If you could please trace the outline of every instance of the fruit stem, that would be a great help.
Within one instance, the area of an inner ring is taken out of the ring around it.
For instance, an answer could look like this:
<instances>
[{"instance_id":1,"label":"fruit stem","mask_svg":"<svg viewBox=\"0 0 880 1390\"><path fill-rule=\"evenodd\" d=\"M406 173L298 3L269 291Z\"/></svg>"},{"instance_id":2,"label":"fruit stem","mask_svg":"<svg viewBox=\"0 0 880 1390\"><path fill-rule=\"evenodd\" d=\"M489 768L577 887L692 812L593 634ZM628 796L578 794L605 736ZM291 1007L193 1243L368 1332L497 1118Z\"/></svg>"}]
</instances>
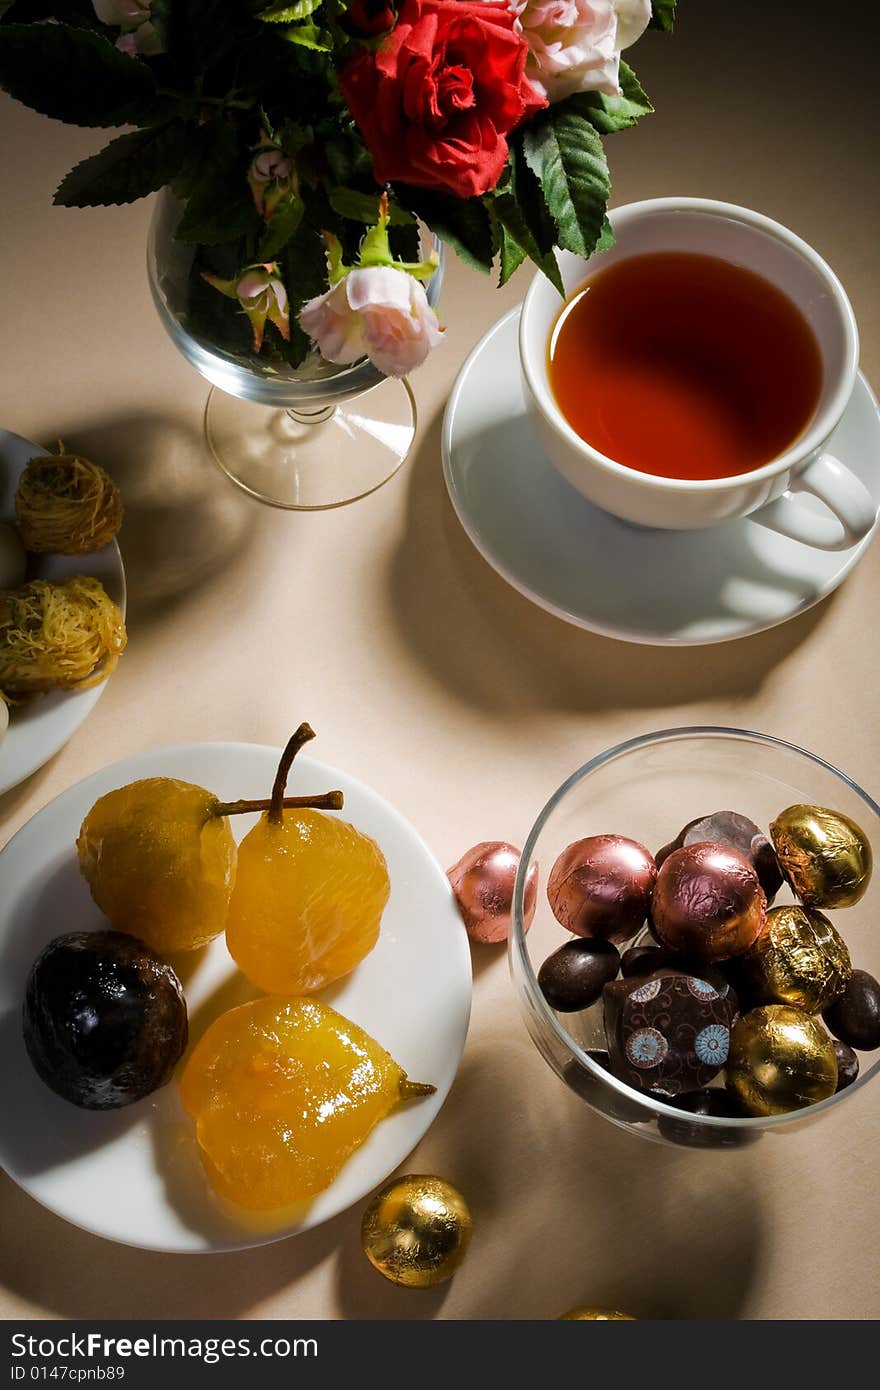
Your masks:
<instances>
[{"instance_id":1,"label":"fruit stem","mask_svg":"<svg viewBox=\"0 0 880 1390\"><path fill-rule=\"evenodd\" d=\"M307 722L303 722L289 740L281 758L272 791L268 814L269 823L280 825L283 819L283 804L286 786L291 767L297 754L306 743L315 737L315 733Z\"/></svg>"},{"instance_id":2,"label":"fruit stem","mask_svg":"<svg viewBox=\"0 0 880 1390\"><path fill-rule=\"evenodd\" d=\"M283 798L281 802L281 810L303 808L322 810L341 810L344 804L344 797L341 791L336 790L323 794L311 796L307 795ZM217 816L226 816L249 813L270 812L275 803L267 799L261 800L241 800L236 802L219 804L213 813Z\"/></svg>"},{"instance_id":3,"label":"fruit stem","mask_svg":"<svg viewBox=\"0 0 880 1390\"><path fill-rule=\"evenodd\" d=\"M435 1094L437 1088L432 1084L413 1082L404 1076L399 1085L399 1094L401 1100L408 1100Z\"/></svg>"}]
</instances>

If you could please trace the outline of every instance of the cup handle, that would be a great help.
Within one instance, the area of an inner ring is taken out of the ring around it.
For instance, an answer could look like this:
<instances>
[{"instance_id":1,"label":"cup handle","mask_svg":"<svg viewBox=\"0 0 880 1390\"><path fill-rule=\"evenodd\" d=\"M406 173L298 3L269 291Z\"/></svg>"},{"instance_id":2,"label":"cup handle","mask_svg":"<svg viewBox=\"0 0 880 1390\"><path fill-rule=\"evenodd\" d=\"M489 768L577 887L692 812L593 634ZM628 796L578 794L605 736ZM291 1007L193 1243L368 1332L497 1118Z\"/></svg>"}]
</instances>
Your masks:
<instances>
[{"instance_id":1,"label":"cup handle","mask_svg":"<svg viewBox=\"0 0 880 1390\"><path fill-rule=\"evenodd\" d=\"M863 539L872 529L877 519L877 505L864 484L845 466L831 454L822 454L806 470L792 481L791 487L781 497L749 515L749 519L773 531L812 547L828 551L840 551L848 549ZM813 509L805 506L799 496L804 492L819 499L831 515L817 515Z\"/></svg>"}]
</instances>

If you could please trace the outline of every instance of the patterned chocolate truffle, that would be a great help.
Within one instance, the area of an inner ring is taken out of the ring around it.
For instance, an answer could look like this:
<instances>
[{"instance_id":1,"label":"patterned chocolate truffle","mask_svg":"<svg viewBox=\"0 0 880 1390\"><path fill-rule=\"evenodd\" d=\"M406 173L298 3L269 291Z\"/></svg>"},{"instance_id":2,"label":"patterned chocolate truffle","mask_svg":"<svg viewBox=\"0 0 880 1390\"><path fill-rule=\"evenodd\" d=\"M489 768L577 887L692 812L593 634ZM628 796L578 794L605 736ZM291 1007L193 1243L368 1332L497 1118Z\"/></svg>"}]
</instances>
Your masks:
<instances>
[{"instance_id":1,"label":"patterned chocolate truffle","mask_svg":"<svg viewBox=\"0 0 880 1390\"><path fill-rule=\"evenodd\" d=\"M633 1087L671 1097L705 1088L727 1062L730 1032L737 1008L734 995L726 988L686 974L666 972L650 978L616 981L606 986L603 993L606 1040L614 1074Z\"/></svg>"}]
</instances>

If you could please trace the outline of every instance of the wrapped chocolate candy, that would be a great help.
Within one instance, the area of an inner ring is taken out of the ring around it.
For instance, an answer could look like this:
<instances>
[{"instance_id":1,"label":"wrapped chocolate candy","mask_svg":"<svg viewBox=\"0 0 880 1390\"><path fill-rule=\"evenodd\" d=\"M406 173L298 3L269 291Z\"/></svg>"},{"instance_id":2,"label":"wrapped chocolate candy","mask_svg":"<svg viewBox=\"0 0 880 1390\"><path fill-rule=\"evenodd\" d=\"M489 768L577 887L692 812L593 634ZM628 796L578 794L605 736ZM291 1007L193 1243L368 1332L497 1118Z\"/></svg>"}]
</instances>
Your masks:
<instances>
[{"instance_id":1,"label":"wrapped chocolate candy","mask_svg":"<svg viewBox=\"0 0 880 1390\"><path fill-rule=\"evenodd\" d=\"M556 860L548 882L548 899L555 917L566 929L580 936L600 937L617 944L630 940L640 929L646 920L657 875L654 859L645 847L620 835L599 835L572 843Z\"/></svg>"},{"instance_id":2,"label":"wrapped chocolate candy","mask_svg":"<svg viewBox=\"0 0 880 1390\"><path fill-rule=\"evenodd\" d=\"M850 1047L862 1051L873 1051L880 1047L880 983L866 971L853 970L844 990L824 1013L823 1017L828 1027L835 1036Z\"/></svg>"},{"instance_id":3,"label":"wrapped chocolate candy","mask_svg":"<svg viewBox=\"0 0 880 1390\"><path fill-rule=\"evenodd\" d=\"M472 1234L472 1218L465 1199L453 1185L437 1176L408 1174L388 1182L372 1200L363 1215L361 1232L362 1248L372 1266L390 1282L410 1288L429 1288L450 1280L465 1257Z\"/></svg>"},{"instance_id":4,"label":"wrapped chocolate candy","mask_svg":"<svg viewBox=\"0 0 880 1390\"><path fill-rule=\"evenodd\" d=\"M837 1062L832 1040L819 1021L802 1010L784 1005L769 1005L751 1011L738 1019L732 1030L726 1076L727 1085L738 1097L750 1115L766 1117L791 1112L822 1101L835 1093L838 1080Z\"/></svg>"},{"instance_id":5,"label":"wrapped chocolate candy","mask_svg":"<svg viewBox=\"0 0 880 1390\"><path fill-rule=\"evenodd\" d=\"M729 989L722 992L706 980L678 973L663 973L645 980L634 979L614 982L606 986L603 993L606 1040L614 1074L634 1087L670 1097L707 1087L727 1061L731 1027L736 1013L736 1001Z\"/></svg>"},{"instance_id":6,"label":"wrapped chocolate candy","mask_svg":"<svg viewBox=\"0 0 880 1390\"><path fill-rule=\"evenodd\" d=\"M620 954L612 944L600 938L576 938L566 943L545 960L538 974L538 984L551 1007L558 1012L569 1013L587 1009L601 997L604 986L616 977L620 966Z\"/></svg>"},{"instance_id":7,"label":"wrapped chocolate candy","mask_svg":"<svg viewBox=\"0 0 880 1390\"><path fill-rule=\"evenodd\" d=\"M469 849L447 873L469 937L478 943L493 944L505 941L510 934L514 886L521 856L520 850L505 842L483 842ZM533 863L530 867L526 881L524 899L524 926L527 931L534 917L537 897L538 867Z\"/></svg>"},{"instance_id":8,"label":"wrapped chocolate candy","mask_svg":"<svg viewBox=\"0 0 880 1390\"><path fill-rule=\"evenodd\" d=\"M721 845L707 843L687 846L672 853L659 871L651 905L652 929L659 941L668 948L701 961L717 961L743 954L753 946L765 926L766 899L754 868L738 851Z\"/></svg>"},{"instance_id":9,"label":"wrapped chocolate candy","mask_svg":"<svg viewBox=\"0 0 880 1390\"><path fill-rule=\"evenodd\" d=\"M771 836L782 870L795 893L805 906L829 909L851 907L861 900L870 882L873 864L871 847L862 829L848 816L818 806L794 805L782 812L770 827Z\"/></svg>"},{"instance_id":10,"label":"wrapped chocolate candy","mask_svg":"<svg viewBox=\"0 0 880 1390\"><path fill-rule=\"evenodd\" d=\"M774 847L760 827L747 817L732 811L721 811L690 821L674 840L655 855L658 869L673 852L686 846L703 843L716 843L735 849L753 865L768 902L772 900L783 884L783 876Z\"/></svg>"},{"instance_id":11,"label":"wrapped chocolate candy","mask_svg":"<svg viewBox=\"0 0 880 1390\"><path fill-rule=\"evenodd\" d=\"M844 941L829 920L817 910L792 905L775 908L768 913L765 928L752 949L741 961L755 997L761 1002L794 1005L811 1014L821 1013L842 993L852 973L852 964Z\"/></svg>"}]
</instances>

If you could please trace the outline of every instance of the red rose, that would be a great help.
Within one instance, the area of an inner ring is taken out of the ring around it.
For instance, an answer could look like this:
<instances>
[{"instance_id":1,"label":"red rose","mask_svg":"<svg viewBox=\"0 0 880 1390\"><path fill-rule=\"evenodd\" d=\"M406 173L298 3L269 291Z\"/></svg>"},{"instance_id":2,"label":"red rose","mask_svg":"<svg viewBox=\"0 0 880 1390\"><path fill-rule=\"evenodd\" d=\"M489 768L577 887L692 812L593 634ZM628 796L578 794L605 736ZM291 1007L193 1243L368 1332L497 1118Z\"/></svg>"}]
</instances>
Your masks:
<instances>
[{"instance_id":1,"label":"red rose","mask_svg":"<svg viewBox=\"0 0 880 1390\"><path fill-rule=\"evenodd\" d=\"M393 28L396 20L395 5L389 0L350 0L348 11L350 25L353 31L360 35L376 36L384 33Z\"/></svg>"},{"instance_id":2,"label":"red rose","mask_svg":"<svg viewBox=\"0 0 880 1390\"><path fill-rule=\"evenodd\" d=\"M342 91L372 156L377 182L397 181L446 190L459 197L478 196L494 187L507 161L507 136L519 123L547 104L524 75L528 48L507 5L490 0L404 0L395 29L374 51L364 50L351 59L338 75Z\"/></svg>"}]
</instances>

